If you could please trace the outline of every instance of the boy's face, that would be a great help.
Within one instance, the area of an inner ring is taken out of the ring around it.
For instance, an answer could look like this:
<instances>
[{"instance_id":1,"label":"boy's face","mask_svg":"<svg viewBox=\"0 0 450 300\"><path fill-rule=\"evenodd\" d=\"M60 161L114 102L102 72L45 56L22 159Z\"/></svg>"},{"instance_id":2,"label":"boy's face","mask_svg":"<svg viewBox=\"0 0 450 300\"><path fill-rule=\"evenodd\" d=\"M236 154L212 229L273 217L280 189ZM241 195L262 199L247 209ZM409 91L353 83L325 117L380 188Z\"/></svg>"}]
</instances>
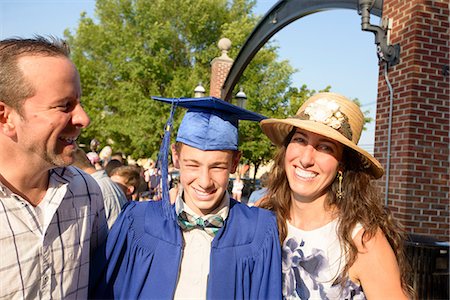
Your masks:
<instances>
[{"instance_id":1,"label":"boy's face","mask_svg":"<svg viewBox=\"0 0 450 300\"><path fill-rule=\"evenodd\" d=\"M211 213L214 209L218 207L228 186L229 174L235 172L240 158L240 152L226 150L204 151L182 144L178 153L173 144L172 149L174 164L180 171L180 181L184 190L184 201L194 212L202 216Z\"/></svg>"}]
</instances>

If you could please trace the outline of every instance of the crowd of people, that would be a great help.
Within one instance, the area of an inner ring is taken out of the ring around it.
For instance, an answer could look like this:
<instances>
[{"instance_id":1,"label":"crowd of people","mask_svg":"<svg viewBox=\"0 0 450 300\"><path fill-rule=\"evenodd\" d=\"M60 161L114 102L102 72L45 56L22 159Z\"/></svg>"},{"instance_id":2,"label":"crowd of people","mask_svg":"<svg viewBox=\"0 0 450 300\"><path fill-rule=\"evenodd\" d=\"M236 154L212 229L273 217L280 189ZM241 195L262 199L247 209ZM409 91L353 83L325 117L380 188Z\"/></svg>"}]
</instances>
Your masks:
<instances>
[{"instance_id":1,"label":"crowd of people","mask_svg":"<svg viewBox=\"0 0 450 300\"><path fill-rule=\"evenodd\" d=\"M0 276L0 299L70 299L74 298L125 299L380 299L413 299L414 293L407 281L408 266L403 247L403 230L383 206L374 182L385 173L380 162L357 145L364 123L364 117L357 104L336 93L316 93L302 105L295 116L278 119L268 118L215 98L153 98L173 106L187 109L177 133L176 142L170 146L171 126L166 126L162 150L171 151L174 167L180 171L179 184L173 188L170 183L167 153L162 153L158 171L151 162L143 166L128 164L108 146L99 151L99 143L93 140L87 153L77 147L77 136L91 121L81 105L81 90L79 74L69 55L69 47L62 39L37 37L30 39L15 38L0 41L0 236L1 245ZM238 146L238 120L260 121L262 130L278 149L274 156L274 164L251 207L239 202L239 175L231 196L227 189L230 175L236 172L241 156Z\"/></svg>"}]
</instances>

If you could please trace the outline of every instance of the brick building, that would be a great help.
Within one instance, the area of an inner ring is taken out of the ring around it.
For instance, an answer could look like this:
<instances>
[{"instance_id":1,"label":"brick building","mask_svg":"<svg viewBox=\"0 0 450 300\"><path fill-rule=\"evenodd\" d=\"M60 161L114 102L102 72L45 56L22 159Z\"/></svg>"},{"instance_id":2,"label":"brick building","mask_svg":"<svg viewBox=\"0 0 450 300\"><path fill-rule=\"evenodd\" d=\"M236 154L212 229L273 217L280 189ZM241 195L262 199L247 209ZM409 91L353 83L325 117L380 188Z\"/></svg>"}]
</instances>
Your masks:
<instances>
[{"instance_id":1,"label":"brick building","mask_svg":"<svg viewBox=\"0 0 450 300\"><path fill-rule=\"evenodd\" d=\"M389 176L383 176L380 181L380 186L385 196L388 185L387 204L410 233L428 236L444 241L450 241L449 190L449 145L450 101L448 68L449 64L449 0L384 0L383 17L393 18L391 38L392 43L401 45L400 63L388 70L388 77L393 89L390 158ZM374 154L384 167L388 166L388 149L390 93L384 77L384 69L381 65L379 77Z\"/></svg>"}]
</instances>

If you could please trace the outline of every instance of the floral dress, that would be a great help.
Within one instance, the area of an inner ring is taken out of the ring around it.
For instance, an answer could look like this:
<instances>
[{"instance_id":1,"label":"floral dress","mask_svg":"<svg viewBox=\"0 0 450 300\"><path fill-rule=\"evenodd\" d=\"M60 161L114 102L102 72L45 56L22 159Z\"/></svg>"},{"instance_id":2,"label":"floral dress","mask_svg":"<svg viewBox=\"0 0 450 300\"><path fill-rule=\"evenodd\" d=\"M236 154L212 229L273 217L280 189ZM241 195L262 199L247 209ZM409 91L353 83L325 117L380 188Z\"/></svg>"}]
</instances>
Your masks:
<instances>
[{"instance_id":1,"label":"floral dress","mask_svg":"<svg viewBox=\"0 0 450 300\"><path fill-rule=\"evenodd\" d=\"M282 254L283 282L283 298L288 299L352 299L357 300L362 299L366 299L361 286L353 282L348 277L343 285L338 279L341 272L345 264L345 258L337 234L337 226L338 222L336 218L335 220L318 229L308 231L304 231L295 227L288 223L288 234L283 244ZM353 233L353 237L362 227L358 224Z\"/></svg>"}]
</instances>

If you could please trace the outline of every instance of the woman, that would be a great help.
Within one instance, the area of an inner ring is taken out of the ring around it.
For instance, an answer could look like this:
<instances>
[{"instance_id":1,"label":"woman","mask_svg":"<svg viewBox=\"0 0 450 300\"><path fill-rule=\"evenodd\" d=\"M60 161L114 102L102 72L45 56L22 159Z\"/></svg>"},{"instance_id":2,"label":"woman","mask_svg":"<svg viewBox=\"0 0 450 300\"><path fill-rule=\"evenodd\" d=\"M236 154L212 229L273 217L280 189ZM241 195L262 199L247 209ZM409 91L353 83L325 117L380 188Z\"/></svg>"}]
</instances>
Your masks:
<instances>
[{"instance_id":1,"label":"woman","mask_svg":"<svg viewBox=\"0 0 450 300\"><path fill-rule=\"evenodd\" d=\"M358 106L343 96L332 93L319 93L308 99L301 107L295 116L284 119L268 119L261 121L262 131L279 147L271 173L268 197L262 201L261 206L272 210L276 213L283 250L283 294L284 298L317 299L403 299L411 295L407 283L405 270L406 262L402 246L402 234L399 227L383 207L382 202L371 179L380 178L385 171L376 159L357 145L363 127L364 117Z\"/></svg>"},{"instance_id":2,"label":"woman","mask_svg":"<svg viewBox=\"0 0 450 300\"><path fill-rule=\"evenodd\" d=\"M240 202L241 202L243 187L244 189L244 183L241 178L239 172L235 173L237 174L235 179L233 182L232 193L232 197L236 200Z\"/></svg>"}]
</instances>

